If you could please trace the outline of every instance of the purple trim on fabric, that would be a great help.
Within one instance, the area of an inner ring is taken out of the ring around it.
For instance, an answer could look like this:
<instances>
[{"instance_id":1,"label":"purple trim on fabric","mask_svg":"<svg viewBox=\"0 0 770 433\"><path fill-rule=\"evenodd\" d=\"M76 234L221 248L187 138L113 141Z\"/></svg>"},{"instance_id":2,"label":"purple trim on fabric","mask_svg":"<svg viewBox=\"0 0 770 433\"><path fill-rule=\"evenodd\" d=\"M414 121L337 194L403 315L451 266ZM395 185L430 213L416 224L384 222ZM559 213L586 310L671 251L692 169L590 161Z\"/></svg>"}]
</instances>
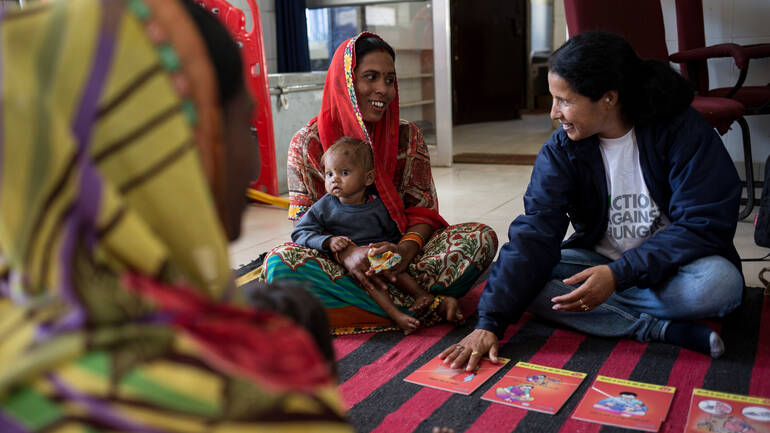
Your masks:
<instances>
[{"instance_id":1,"label":"purple trim on fabric","mask_svg":"<svg viewBox=\"0 0 770 433\"><path fill-rule=\"evenodd\" d=\"M78 205L75 209L86 225L86 245L90 251L94 246L98 239L97 232L97 223L99 212L100 200L102 192L102 180L93 162L89 157L84 157L89 152L83 152L84 156L81 161L81 174L79 190Z\"/></svg>"},{"instance_id":2,"label":"purple trim on fabric","mask_svg":"<svg viewBox=\"0 0 770 433\"><path fill-rule=\"evenodd\" d=\"M23 427L22 425L5 414L0 411L0 432L7 433L29 433L32 431Z\"/></svg>"},{"instance_id":3,"label":"purple trim on fabric","mask_svg":"<svg viewBox=\"0 0 770 433\"><path fill-rule=\"evenodd\" d=\"M110 427L110 429L132 433L165 433L162 431L135 423L124 417L119 414L104 401L84 394L68 386L65 382L55 375L48 373L47 378L54 387L58 393L68 400L73 400L82 404L88 410L86 417L93 419Z\"/></svg>"},{"instance_id":4,"label":"purple trim on fabric","mask_svg":"<svg viewBox=\"0 0 770 433\"><path fill-rule=\"evenodd\" d=\"M73 130L78 142L76 169L80 170L79 190L73 211L65 223L66 231L60 257L61 269L61 295L76 311L68 315L59 323L55 324L47 330L40 330L44 333L69 330L82 326L85 320L85 315L75 293L73 274L74 256L79 241L84 235L90 249L96 238L96 222L102 189L101 179L90 158L88 148L100 98L112 63L116 39L116 30L124 10L121 2L110 0L101 0L101 26L91 72L81 99L80 105L73 124Z\"/></svg>"},{"instance_id":5,"label":"purple trim on fabric","mask_svg":"<svg viewBox=\"0 0 770 433\"><path fill-rule=\"evenodd\" d=\"M3 105L4 104L0 103L0 167L3 167L4 155L4 114ZM0 92L2 92L3 84L3 60L2 39L0 39ZM7 11L3 8L0 12L0 22L4 19ZM0 192L2 185L0 182ZM2 36L0 33L0 37ZM0 180L1 183L1 177Z\"/></svg>"},{"instance_id":6,"label":"purple trim on fabric","mask_svg":"<svg viewBox=\"0 0 770 433\"><path fill-rule=\"evenodd\" d=\"M100 32L98 38L98 43L91 71L90 78L87 83L81 99L80 107L76 115L73 127L74 133L78 140L80 149L85 148L90 138L92 128L96 118L97 107L112 61L116 38L116 30L122 14L122 8L118 2L110 0L101 0L102 11Z\"/></svg>"},{"instance_id":7,"label":"purple trim on fabric","mask_svg":"<svg viewBox=\"0 0 770 433\"><path fill-rule=\"evenodd\" d=\"M10 285L6 278L0 278L0 297L9 298L10 298Z\"/></svg>"},{"instance_id":8,"label":"purple trim on fabric","mask_svg":"<svg viewBox=\"0 0 770 433\"><path fill-rule=\"evenodd\" d=\"M34 340L38 342L44 341L56 335L66 332L79 330L86 321L86 316L85 311L81 308L73 308L69 313L54 323L38 325L35 333Z\"/></svg>"},{"instance_id":9,"label":"purple trim on fabric","mask_svg":"<svg viewBox=\"0 0 770 433\"><path fill-rule=\"evenodd\" d=\"M134 321L135 323L148 324L157 324L168 325L174 321L175 315L171 313L165 312L155 312L139 318Z\"/></svg>"},{"instance_id":10,"label":"purple trim on fabric","mask_svg":"<svg viewBox=\"0 0 770 433\"><path fill-rule=\"evenodd\" d=\"M168 325L174 323L175 315L170 313L166 314L158 314L154 316L147 318L146 323L151 324L155 324Z\"/></svg>"}]
</instances>

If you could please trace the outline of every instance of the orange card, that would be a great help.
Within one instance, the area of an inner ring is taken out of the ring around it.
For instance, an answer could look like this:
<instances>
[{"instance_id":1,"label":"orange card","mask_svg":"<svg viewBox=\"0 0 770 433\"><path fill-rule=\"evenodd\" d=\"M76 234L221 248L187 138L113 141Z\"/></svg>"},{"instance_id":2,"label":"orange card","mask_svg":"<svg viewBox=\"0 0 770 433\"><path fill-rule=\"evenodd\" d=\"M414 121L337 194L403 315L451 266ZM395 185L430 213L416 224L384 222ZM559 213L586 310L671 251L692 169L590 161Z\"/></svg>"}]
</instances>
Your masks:
<instances>
[{"instance_id":1,"label":"orange card","mask_svg":"<svg viewBox=\"0 0 770 433\"><path fill-rule=\"evenodd\" d=\"M518 362L504 377L482 396L482 399L525 409L553 414L555 414L578 387L586 376L585 373L576 372L521 362Z\"/></svg>"},{"instance_id":2,"label":"orange card","mask_svg":"<svg viewBox=\"0 0 770 433\"><path fill-rule=\"evenodd\" d=\"M685 433L720 432L737 432L770 433L770 399L718 392L697 388L693 390Z\"/></svg>"},{"instance_id":3,"label":"orange card","mask_svg":"<svg viewBox=\"0 0 770 433\"><path fill-rule=\"evenodd\" d=\"M406 377L405 381L438 389L445 390L461 394L468 395L474 391L482 384L509 362L507 358L498 357L499 363L497 364L492 363L488 358L483 358L479 363L475 371L468 372L463 369L454 369L443 363L443 360L437 356L426 364Z\"/></svg>"},{"instance_id":4,"label":"orange card","mask_svg":"<svg viewBox=\"0 0 770 433\"><path fill-rule=\"evenodd\" d=\"M574 419L648 431L657 431L667 415L675 391L674 387L636 382L603 376L598 376L585 395L572 415Z\"/></svg>"}]
</instances>

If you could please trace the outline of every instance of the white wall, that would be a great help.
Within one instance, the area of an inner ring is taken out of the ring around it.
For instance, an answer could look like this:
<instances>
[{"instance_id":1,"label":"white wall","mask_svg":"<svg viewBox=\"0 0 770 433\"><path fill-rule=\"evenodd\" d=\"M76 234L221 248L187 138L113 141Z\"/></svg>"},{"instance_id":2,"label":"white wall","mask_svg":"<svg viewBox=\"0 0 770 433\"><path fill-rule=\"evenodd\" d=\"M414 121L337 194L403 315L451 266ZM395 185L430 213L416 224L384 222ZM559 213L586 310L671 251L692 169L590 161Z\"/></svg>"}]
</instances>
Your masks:
<instances>
[{"instance_id":1,"label":"white wall","mask_svg":"<svg viewBox=\"0 0 770 433\"><path fill-rule=\"evenodd\" d=\"M257 0L257 4L259 8L261 25L262 25L267 64L267 73L277 73L277 54L276 31L275 6L275 0ZM246 0L227 0L233 5L243 10L246 15L246 25L248 31L251 27L251 16L249 12L248 5Z\"/></svg>"},{"instance_id":2,"label":"white wall","mask_svg":"<svg viewBox=\"0 0 770 433\"><path fill-rule=\"evenodd\" d=\"M553 37L553 48L554 50L563 45L567 38L567 30L564 4L563 0L555 0L554 5L554 14Z\"/></svg>"},{"instance_id":3,"label":"white wall","mask_svg":"<svg viewBox=\"0 0 770 433\"><path fill-rule=\"evenodd\" d=\"M553 51L553 27L554 5L554 0L529 0L529 11L530 17L529 21L530 31L530 52L541 51Z\"/></svg>"},{"instance_id":4,"label":"white wall","mask_svg":"<svg viewBox=\"0 0 770 433\"><path fill-rule=\"evenodd\" d=\"M703 0L705 37L707 45L731 42L741 45L759 43L770 43L770 0ZM770 153L770 115L745 117L750 127L753 156L753 161L763 163ZM710 87L732 87L740 74L732 58L709 60L709 79ZM675 0L662 0L667 43L670 54L676 52L678 47L676 27ZM765 85L770 83L770 58L751 60L745 85ZM740 128L736 123L726 135L722 138L733 159L741 162L741 167L744 160ZM761 178L761 174L755 172L755 178Z\"/></svg>"}]
</instances>

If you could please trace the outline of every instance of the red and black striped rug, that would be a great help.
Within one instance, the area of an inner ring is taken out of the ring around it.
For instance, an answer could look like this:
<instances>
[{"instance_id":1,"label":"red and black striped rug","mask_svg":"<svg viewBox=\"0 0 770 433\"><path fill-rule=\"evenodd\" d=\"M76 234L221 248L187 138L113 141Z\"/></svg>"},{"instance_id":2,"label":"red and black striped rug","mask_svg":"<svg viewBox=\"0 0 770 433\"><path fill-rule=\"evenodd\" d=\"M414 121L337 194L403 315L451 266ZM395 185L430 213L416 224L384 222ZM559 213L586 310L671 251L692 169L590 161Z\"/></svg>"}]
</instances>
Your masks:
<instances>
[{"instance_id":1,"label":"red and black striped rug","mask_svg":"<svg viewBox=\"0 0 770 433\"><path fill-rule=\"evenodd\" d=\"M472 329L473 319L468 325L456 328L446 324L422 330L406 337L396 332L338 337L334 341L339 367L339 388L347 405L349 419L359 432L430 432L433 426L448 426L459 432L549 432L572 433L623 432L628 430L569 419L573 410L597 374L677 387L676 393L666 421L661 427L660 432L683 432L692 391L696 387L725 392L770 397L770 297L765 297L759 288L749 288L741 308L722 321L721 332L727 347L727 353L717 361L701 354L660 343L639 343L630 340L593 337L553 327L529 315L508 328L500 352L501 356L511 358L511 362L469 397L404 382L403 378L434 357L449 345L458 341ZM588 373L586 380L555 416L491 403L480 398L517 360ZM481 285L461 299L464 312L473 312L482 289Z\"/></svg>"}]
</instances>

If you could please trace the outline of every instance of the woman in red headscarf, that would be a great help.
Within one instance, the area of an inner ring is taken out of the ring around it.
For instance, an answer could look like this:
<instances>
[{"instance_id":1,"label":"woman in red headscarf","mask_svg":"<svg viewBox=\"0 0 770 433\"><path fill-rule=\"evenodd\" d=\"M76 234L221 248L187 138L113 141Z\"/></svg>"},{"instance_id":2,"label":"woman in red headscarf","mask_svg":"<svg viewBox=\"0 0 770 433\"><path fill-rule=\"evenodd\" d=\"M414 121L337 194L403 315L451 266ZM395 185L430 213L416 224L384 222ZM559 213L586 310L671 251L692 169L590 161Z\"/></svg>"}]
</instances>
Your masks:
<instances>
[{"instance_id":1,"label":"woman in red headscarf","mask_svg":"<svg viewBox=\"0 0 770 433\"><path fill-rule=\"evenodd\" d=\"M468 291L475 280L490 264L497 250L497 236L490 227L477 223L467 223L449 226L439 214L437 198L430 167L429 153L419 129L411 122L400 119L394 50L376 34L362 33L339 45L328 69L320 114L294 135L289 149L288 174L290 197L289 219L296 221L325 193L321 155L340 137L346 136L360 139L371 144L375 163L375 193L381 198L404 237L395 247L404 260L384 276L368 274L367 246L350 246L335 257L290 243L277 246L266 256L264 274L265 280L289 279L309 283L310 289L326 307L334 334L392 329L394 324L366 292L374 290L388 290L396 305L409 314L415 314L423 326L429 326L441 319L462 320L456 299ZM391 283L398 272L410 272L425 290L437 296L428 308L416 313L407 312L413 299L395 289Z\"/></svg>"}]
</instances>

